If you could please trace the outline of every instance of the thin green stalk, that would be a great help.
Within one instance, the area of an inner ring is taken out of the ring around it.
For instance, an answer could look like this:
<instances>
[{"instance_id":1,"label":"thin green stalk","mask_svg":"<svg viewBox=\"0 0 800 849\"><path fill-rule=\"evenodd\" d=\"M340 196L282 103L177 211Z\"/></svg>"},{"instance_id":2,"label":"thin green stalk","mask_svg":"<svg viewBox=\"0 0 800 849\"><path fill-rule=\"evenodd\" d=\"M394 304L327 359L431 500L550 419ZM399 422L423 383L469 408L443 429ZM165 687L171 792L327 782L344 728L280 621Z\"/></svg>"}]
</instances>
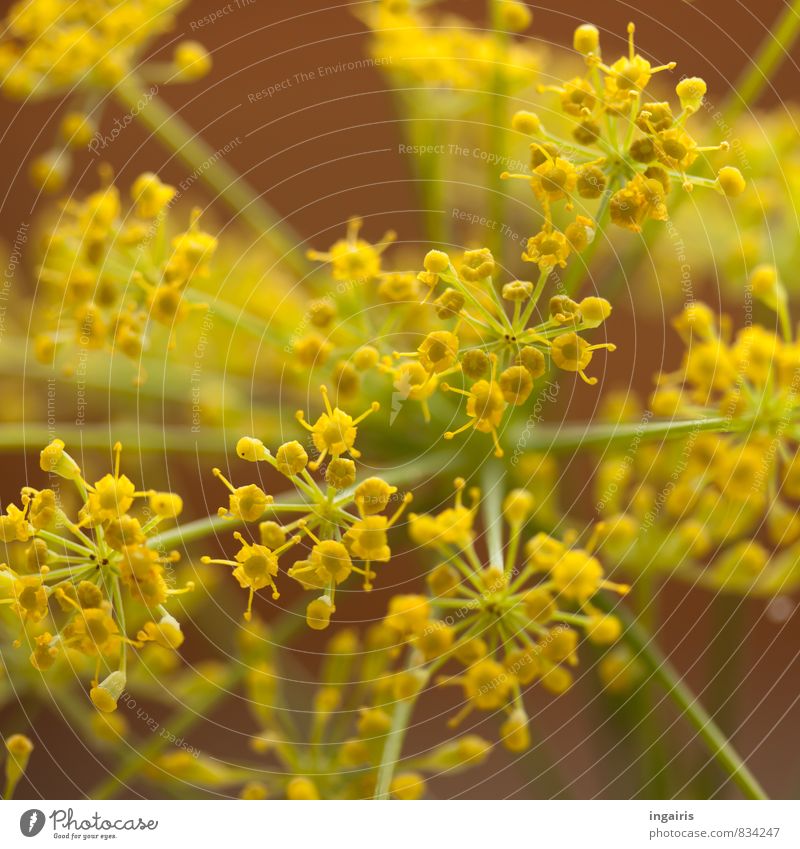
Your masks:
<instances>
[{"instance_id":1,"label":"thin green stalk","mask_svg":"<svg viewBox=\"0 0 800 849\"><path fill-rule=\"evenodd\" d=\"M268 321L247 311L242 307L224 300L217 294L187 288L184 293L197 300L213 298L210 304L213 314L235 329L242 329L258 340L263 340L268 331L272 342L275 343L275 328L269 326Z\"/></svg>"},{"instance_id":2,"label":"thin green stalk","mask_svg":"<svg viewBox=\"0 0 800 849\"><path fill-rule=\"evenodd\" d=\"M594 601L600 608L608 612L612 611L624 621L625 629L621 638L637 655L647 667L654 678L659 682L687 720L696 730L714 759L738 786L746 797L752 799L768 799L767 794L729 741L670 662L656 646L651 635L635 622L631 616L615 602L598 595Z\"/></svg>"},{"instance_id":3,"label":"thin green stalk","mask_svg":"<svg viewBox=\"0 0 800 849\"><path fill-rule=\"evenodd\" d=\"M502 238L502 227L506 222L507 195L498 178L495 162L505 163L507 159L506 115L504 110L507 94L506 78L504 65L509 38L502 25L502 0L490 0L490 13L494 51L492 80L489 95L488 123L489 133L488 149L497 158L488 166L489 210L489 218L493 222L489 237L490 246L497 262L502 268L503 260L503 246L506 240Z\"/></svg>"},{"instance_id":4,"label":"thin green stalk","mask_svg":"<svg viewBox=\"0 0 800 849\"><path fill-rule=\"evenodd\" d=\"M184 364L168 359L166 363L163 354L159 360L152 356L140 357L136 362L117 360L118 366L109 367L108 357L91 358L79 378L74 376L71 383L64 375L62 370L53 364L44 364L35 360L30 350L27 337L7 336L3 338L3 355L0 359L0 375L13 377L21 380L57 380L67 387L80 383L85 388L97 389L110 393L186 403L192 399L189 388L192 369ZM230 390L246 392L252 391L250 383L232 375L219 373L210 368L204 370L204 375L211 375L225 381L226 395ZM146 372L158 374L158 378L139 383L132 380L132 369L139 365L143 366ZM235 409L236 403L229 401L226 408Z\"/></svg>"},{"instance_id":5,"label":"thin green stalk","mask_svg":"<svg viewBox=\"0 0 800 849\"><path fill-rule=\"evenodd\" d=\"M636 730L641 752L644 771L641 790L646 798L665 799L670 798L669 785L669 777L666 767L668 760L666 748L660 729L658 718L654 713L656 704L651 680L644 682L637 695L640 719ZM651 570L645 570L637 577L634 587L637 603L638 621L644 632L654 634L657 621L658 580Z\"/></svg>"},{"instance_id":6,"label":"thin green stalk","mask_svg":"<svg viewBox=\"0 0 800 849\"><path fill-rule=\"evenodd\" d=\"M168 549L177 545L184 545L216 534L221 531L232 530L239 526L240 522L230 518L215 515L196 520L167 530L151 538L148 542L149 547L156 549Z\"/></svg>"},{"instance_id":7,"label":"thin green stalk","mask_svg":"<svg viewBox=\"0 0 800 849\"><path fill-rule=\"evenodd\" d=\"M431 153L425 152L419 155L417 172L425 218L425 237L437 246L446 246L448 242L447 227L449 216L445 208L443 170L443 154L435 152ZM435 148L442 143L444 123L435 120L420 118L416 123L422 124L423 132L417 134L420 139L419 144L424 148Z\"/></svg>"},{"instance_id":8,"label":"thin green stalk","mask_svg":"<svg viewBox=\"0 0 800 849\"><path fill-rule=\"evenodd\" d=\"M312 270L301 248L302 240L287 223L246 181L242 176L224 160L224 154L208 145L183 119L156 94L151 94L152 88L132 72L114 87L114 94L136 119L141 121L160 141L177 155L191 171L191 176L206 183L233 212L242 218L259 237L263 237L273 248L288 267L302 279Z\"/></svg>"},{"instance_id":9,"label":"thin green stalk","mask_svg":"<svg viewBox=\"0 0 800 849\"><path fill-rule=\"evenodd\" d=\"M118 440L125 445L135 446L136 450L142 452L162 452L217 453L224 451L226 432L220 429L203 427L196 433L191 433L189 427L168 426L160 427L145 425L89 424L78 427L72 423L59 423L52 425L22 423L0 424L0 452L24 449L39 450L47 445L55 436L86 449L107 449L112 442Z\"/></svg>"},{"instance_id":10,"label":"thin green stalk","mask_svg":"<svg viewBox=\"0 0 800 849\"><path fill-rule=\"evenodd\" d=\"M749 106L757 102L769 83L772 76L786 58L790 57L793 46L800 32L800 0L794 0L782 13L763 40L752 62L744 69L723 111L726 122L730 124L738 119Z\"/></svg>"},{"instance_id":11,"label":"thin green stalk","mask_svg":"<svg viewBox=\"0 0 800 849\"><path fill-rule=\"evenodd\" d=\"M486 539L490 564L502 567L504 562L503 552L502 531L503 527L501 509L503 488L503 480L506 474L501 462L489 461L484 464L481 477L482 489L482 500Z\"/></svg>"},{"instance_id":12,"label":"thin green stalk","mask_svg":"<svg viewBox=\"0 0 800 849\"><path fill-rule=\"evenodd\" d=\"M692 433L710 431L720 433L744 431L753 423L749 418L732 419L728 417L716 416L680 421L592 425L588 424L572 424L533 428L526 426L520 429L517 446L525 451L536 451L545 450L560 453L591 447L610 447L628 444L635 439L642 441L661 439L674 439Z\"/></svg>"},{"instance_id":13,"label":"thin green stalk","mask_svg":"<svg viewBox=\"0 0 800 849\"><path fill-rule=\"evenodd\" d=\"M400 758L403 744L413 710L416 704L417 695L400 701L394 707L391 727L387 735L378 770L375 796L375 800L388 800L390 796L390 788L395 768ZM420 691L428 679L429 673L426 673L420 685Z\"/></svg>"}]
</instances>

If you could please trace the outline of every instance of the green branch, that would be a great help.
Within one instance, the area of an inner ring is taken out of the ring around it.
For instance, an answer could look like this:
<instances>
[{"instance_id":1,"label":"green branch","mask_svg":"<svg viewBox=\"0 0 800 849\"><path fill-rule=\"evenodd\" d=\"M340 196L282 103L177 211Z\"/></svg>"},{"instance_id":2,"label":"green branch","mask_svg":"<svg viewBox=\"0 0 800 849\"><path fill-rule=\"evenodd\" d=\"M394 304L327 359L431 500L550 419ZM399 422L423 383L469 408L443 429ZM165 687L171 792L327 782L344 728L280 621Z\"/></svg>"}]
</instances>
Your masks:
<instances>
[{"instance_id":1,"label":"green branch","mask_svg":"<svg viewBox=\"0 0 800 849\"><path fill-rule=\"evenodd\" d=\"M694 419L615 424L567 424L559 426L531 427L525 426L519 429L515 450L522 452L535 451L570 452L584 448L595 447L605 448L629 444L634 441L651 441L657 439L675 439L688 434L709 431L720 433L738 432L747 430L753 422L746 418L733 419L721 416Z\"/></svg>"},{"instance_id":2,"label":"green branch","mask_svg":"<svg viewBox=\"0 0 800 849\"><path fill-rule=\"evenodd\" d=\"M598 595L594 600L598 607L608 612L612 612L625 622L625 629L621 638L637 655L648 668L655 680L659 682L687 720L693 725L712 756L738 786L747 798L764 800L769 797L726 737L670 662L657 647L652 636L632 620L631 616L616 602Z\"/></svg>"},{"instance_id":3,"label":"green branch","mask_svg":"<svg viewBox=\"0 0 800 849\"><path fill-rule=\"evenodd\" d=\"M304 277L312 270L302 251L302 240L279 214L246 182L242 176L224 160L224 153L211 147L169 106L156 94L151 94L152 89L135 74L131 73L114 88L114 94L136 119L141 121L162 143L175 153L191 171L191 177L204 182L238 216L248 224L258 237L263 237L278 254L281 260L299 277Z\"/></svg>"},{"instance_id":4,"label":"green branch","mask_svg":"<svg viewBox=\"0 0 800 849\"><path fill-rule=\"evenodd\" d=\"M784 9L781 15L765 37L752 61L741 74L734 89L731 93L723 112L725 120L729 124L737 120L747 108L756 103L770 82L773 74L789 56L800 32L800 0L794 0L791 4Z\"/></svg>"},{"instance_id":5,"label":"green branch","mask_svg":"<svg viewBox=\"0 0 800 849\"><path fill-rule=\"evenodd\" d=\"M202 427L197 433L192 433L189 426L118 425L113 422L78 426L72 423L40 424L20 423L0 424L0 452L25 449L40 451L56 436L83 449L98 449L107 450L112 443L118 440L140 452L160 452L221 453L225 451L226 439L230 436L223 429Z\"/></svg>"},{"instance_id":6,"label":"green branch","mask_svg":"<svg viewBox=\"0 0 800 849\"><path fill-rule=\"evenodd\" d=\"M391 727L387 735L378 769L375 795L374 800L388 800L390 796L390 790L395 768L400 759L404 740L417 698L415 696L398 702L393 710ZM423 681L421 687L425 685Z\"/></svg>"}]
</instances>

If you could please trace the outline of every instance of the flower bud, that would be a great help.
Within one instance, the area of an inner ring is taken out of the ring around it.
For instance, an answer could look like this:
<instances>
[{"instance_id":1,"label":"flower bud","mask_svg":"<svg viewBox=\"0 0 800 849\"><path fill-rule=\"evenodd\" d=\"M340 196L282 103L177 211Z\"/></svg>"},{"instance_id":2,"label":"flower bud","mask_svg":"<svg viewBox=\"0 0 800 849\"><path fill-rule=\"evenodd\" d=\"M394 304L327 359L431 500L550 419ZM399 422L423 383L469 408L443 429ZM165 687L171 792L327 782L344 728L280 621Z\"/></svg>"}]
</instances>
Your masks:
<instances>
[{"instance_id":1,"label":"flower bud","mask_svg":"<svg viewBox=\"0 0 800 849\"><path fill-rule=\"evenodd\" d=\"M210 55L203 45L195 41L188 40L179 43L175 50L173 58L177 71L176 76L182 81L193 81L203 78L210 72L212 65L212 60Z\"/></svg>"},{"instance_id":2,"label":"flower bud","mask_svg":"<svg viewBox=\"0 0 800 849\"><path fill-rule=\"evenodd\" d=\"M117 703L125 688L126 684L126 678L124 673L120 671L114 671L107 676L100 684L92 688L90 692L90 697L96 708L105 713L111 713L117 709Z\"/></svg>"},{"instance_id":3,"label":"flower bud","mask_svg":"<svg viewBox=\"0 0 800 849\"><path fill-rule=\"evenodd\" d=\"M736 197L740 195L745 191L746 185L746 181L738 168L731 166L723 166L717 174L717 182L723 194L729 197Z\"/></svg>"},{"instance_id":4,"label":"flower bud","mask_svg":"<svg viewBox=\"0 0 800 849\"><path fill-rule=\"evenodd\" d=\"M573 39L573 46L576 51L584 55L588 55L599 51L599 31L594 25L588 24L582 24L575 29Z\"/></svg>"}]
</instances>

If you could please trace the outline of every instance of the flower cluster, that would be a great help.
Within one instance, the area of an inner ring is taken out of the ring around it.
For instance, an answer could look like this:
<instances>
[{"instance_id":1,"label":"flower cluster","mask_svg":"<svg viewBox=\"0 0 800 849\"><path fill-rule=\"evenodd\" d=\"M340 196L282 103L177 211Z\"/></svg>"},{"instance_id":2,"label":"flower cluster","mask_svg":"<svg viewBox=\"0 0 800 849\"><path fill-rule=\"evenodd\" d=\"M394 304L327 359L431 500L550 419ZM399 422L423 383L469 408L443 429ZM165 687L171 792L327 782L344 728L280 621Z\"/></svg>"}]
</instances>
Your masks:
<instances>
[{"instance_id":1,"label":"flower cluster","mask_svg":"<svg viewBox=\"0 0 800 849\"><path fill-rule=\"evenodd\" d=\"M458 479L455 504L435 514L410 515L409 530L412 541L436 554L439 564L427 574L427 595L396 595L391 601L384 622L409 649L429 675L451 661L461 667L461 671L441 677L438 683L459 686L463 693L463 709L449 723L454 726L475 709L506 714L501 731L504 745L512 751L523 751L531 744L524 698L525 689L537 681L549 692L560 695L570 687L581 633L598 646L612 644L622 631L619 619L596 608L591 601L603 589L625 594L627 586L607 581L604 568L593 553L602 531L596 527L581 545L575 532L566 533L562 540L539 531L525 540L526 527L534 505L532 496L524 488L508 491L501 508L507 535L505 541L498 535L499 528L487 528L489 561L482 560L476 547L475 513L480 492L473 488L469 506L462 502L463 480Z\"/></svg>"},{"instance_id":2,"label":"flower cluster","mask_svg":"<svg viewBox=\"0 0 800 849\"><path fill-rule=\"evenodd\" d=\"M776 313L779 333L758 323L748 325L730 339L730 321L723 318L721 323L713 310L704 303L694 302L688 305L673 323L687 348L680 367L676 372L660 374L650 402L655 415L684 418L719 414L741 424L751 424L754 432L770 435L782 428L790 437L799 406L797 396L800 379L800 344L794 339L786 293L773 266L761 266L753 271L750 284L753 296Z\"/></svg>"},{"instance_id":3,"label":"flower cluster","mask_svg":"<svg viewBox=\"0 0 800 849\"><path fill-rule=\"evenodd\" d=\"M750 281L753 296L776 312L779 333L761 324L750 324L732 336L728 319L719 320L710 306L697 302L688 305L673 323L687 346L680 369L660 375L650 401L654 415L696 423L685 438L667 446L639 446L636 463L617 458L604 461L597 482L599 500L609 516L607 548L630 568L644 568L646 564L727 591L773 594L786 591L800 580L797 567L800 544L800 519L797 505L800 500L800 347L794 338L785 291L773 267L761 266L754 271ZM708 423L717 432L706 432Z\"/></svg>"},{"instance_id":4,"label":"flower cluster","mask_svg":"<svg viewBox=\"0 0 800 849\"><path fill-rule=\"evenodd\" d=\"M497 456L504 455L498 439L497 431L508 408L524 405L533 392L535 381L548 373L551 366L577 374L591 386L598 380L585 374L595 352L602 349L614 351L616 346L611 343L590 344L580 333L599 327L611 315L611 305L606 299L590 296L577 303L565 295L555 295L549 300L546 318L537 311L550 271L542 271L537 282L515 280L505 284L499 292L493 278L496 268L491 252L485 248L465 252L457 270L447 253L436 250L429 252L419 278L427 287L437 318L452 321L452 329L436 329L427 334L415 352L394 354L402 363L392 371L396 382L403 369L415 368L408 376L422 402L437 387L466 397L468 422L456 431L448 431L444 438L451 439L459 432L472 428L492 435ZM441 379L453 374L463 374L467 388L459 389Z\"/></svg>"},{"instance_id":5,"label":"flower cluster","mask_svg":"<svg viewBox=\"0 0 800 849\"><path fill-rule=\"evenodd\" d=\"M43 99L66 95L72 106L65 112L59 128L61 137L51 150L32 162L32 176L44 189L57 191L62 188L70 167L70 149L87 148L96 132L103 97L137 67L147 46L161 34L172 29L185 0L147 0L134 6L114 0L23 0L13 4L6 17L0 39L0 87L5 94L19 100ZM187 40L176 43L171 63L159 75L158 82L184 82L200 79L211 70L211 57L199 43Z\"/></svg>"},{"instance_id":6,"label":"flower cluster","mask_svg":"<svg viewBox=\"0 0 800 849\"><path fill-rule=\"evenodd\" d=\"M355 446L359 423L380 407L376 402L357 418L330 403L327 388L321 387L325 409L312 425L299 410L297 420L309 433L316 458L310 459L305 447L299 441L284 442L273 455L258 438L242 437L237 444L237 455L248 462L266 462L293 484L297 499L292 501L277 500L256 483L234 487L217 468L214 473L230 491L228 508L220 508L220 514L244 522L259 522L259 542L250 542L238 531L235 536L241 546L233 560L204 557L202 562L229 565L241 587L250 591L245 618L250 619L255 592L269 586L275 599L279 597L276 581L279 573L279 557L308 538L311 547L286 570L304 589L323 593L307 605L307 624L318 631L327 628L335 608L336 589L354 573L362 576L364 590L371 590L375 564L389 562L391 555L387 534L411 500L411 494L403 496L397 509L389 515L387 511L398 490L379 477L368 477L357 484L356 458L361 454ZM292 513L298 517L281 525L270 517ZM324 488L310 472L321 471L324 462Z\"/></svg>"},{"instance_id":7,"label":"flower cluster","mask_svg":"<svg viewBox=\"0 0 800 849\"><path fill-rule=\"evenodd\" d=\"M0 519L0 539L7 547L14 566L0 566L0 605L10 608L23 633L15 645L31 647L30 663L42 673L51 668L62 653L70 652L73 664L80 656L94 661L95 669L90 696L98 710L113 712L126 685L127 653L130 646L138 648L149 641L169 649L177 649L184 640L179 623L164 607L169 597L191 589L191 583L182 589L171 589L167 570L178 558L177 552L166 552L150 546L149 541L163 522L175 519L182 510L182 499L172 492L138 491L128 477L120 473L121 444L114 445L115 469L92 484L85 480L76 461L66 452L64 443L56 438L41 453L40 467L54 478L55 488L37 489L27 486L21 490L20 505L9 503ZM58 478L72 482L83 504L74 519L62 507ZM136 614L142 622L134 639L128 636L123 592L137 607ZM131 512L137 500L146 502L138 517Z\"/></svg>"},{"instance_id":8,"label":"flower cluster","mask_svg":"<svg viewBox=\"0 0 800 849\"><path fill-rule=\"evenodd\" d=\"M284 685L285 675L271 632L255 620L241 635L243 661L249 666L244 685L249 707L258 724L259 732L250 739L250 750L260 757L249 776L239 774L240 797L247 799L282 798L292 799L367 799L375 796L378 770L390 728L399 677L392 669L394 633L378 622L361 634L350 628L340 630L327 642L318 685L299 703L297 694ZM452 775L483 764L492 750L491 744L475 734L466 734L439 744L419 755L400 758L388 790L393 799L418 799L425 794L427 776ZM231 784L237 779L225 773L223 765L217 762L200 777L192 758L181 758L179 777ZM312 708L309 728L299 729L289 714L310 704ZM269 770L262 765L269 758Z\"/></svg>"},{"instance_id":9,"label":"flower cluster","mask_svg":"<svg viewBox=\"0 0 800 849\"><path fill-rule=\"evenodd\" d=\"M667 220L670 191L677 185L690 192L695 186L711 187L730 197L741 194L746 184L739 170L731 166L722 167L714 180L690 173L701 154L729 148L727 141L715 146L700 146L687 129L690 118L702 107L707 85L700 77L682 78L676 87L680 108L676 113L669 102L647 100L647 88L656 73L674 68L674 63L654 67L634 49L634 24L628 24L629 52L609 66L601 58L598 29L587 24L575 30L574 46L586 59L586 72L559 85L542 86L542 90L559 94L561 110L571 128L572 140L549 131L536 113L522 111L514 115L513 128L536 139L531 145L531 174L505 173L501 176L528 181L542 208L543 222L539 232L529 240L524 258L542 267L564 266L570 252L582 250L596 225L601 225L606 212L617 226L637 233L647 219ZM578 201L584 214L585 202L602 199L594 220L580 213L573 222L560 230L553 221L553 206L562 202L569 213Z\"/></svg>"},{"instance_id":10,"label":"flower cluster","mask_svg":"<svg viewBox=\"0 0 800 849\"><path fill-rule=\"evenodd\" d=\"M578 302L563 294L552 295L543 310L542 301L551 271L549 264L541 270L536 282L515 279L498 288L494 278L498 269L489 248L467 250L455 261L442 250L430 250L424 260L424 270L418 273L384 271L380 256L394 234L386 234L378 246L357 238L359 219L352 220L347 238L336 243L328 253L310 251L310 257L331 262L333 279L346 282L357 278L378 282L377 295L390 303L391 316L366 346L355 327L346 339L347 318L339 314L334 300L320 301L311 314L315 329L296 341L293 353L309 365L323 365L333 344L323 331L340 338L339 351L348 353L334 367L332 378L338 394L354 395L365 372L376 371L392 377L393 397L420 403L425 421L431 420L430 401L436 390L465 396L468 421L457 430L445 432L445 440L471 428L492 436L497 456L504 455L497 434L510 409L523 406L533 393L536 381L549 373L552 367L577 374L590 386L598 381L586 373L597 350L616 350L614 343L590 343L582 334L601 326L612 313L609 301L591 295ZM388 332L417 339L416 350L386 352L384 340ZM464 385L461 389L446 378L463 377ZM367 292L364 297L369 304L373 293ZM337 332L330 329L336 318Z\"/></svg>"},{"instance_id":11,"label":"flower cluster","mask_svg":"<svg viewBox=\"0 0 800 849\"><path fill-rule=\"evenodd\" d=\"M444 90L449 96L451 109L453 93L469 98L487 89L487 85L500 74L503 89L516 90L530 84L534 79L538 63L534 54L524 42L514 41L500 45L497 32L479 30L462 18L452 15L435 16L413 3L394 0L380 0L369 5L362 16L372 31L370 53L395 82L398 89L423 89L434 92ZM499 16L494 26L506 33L522 32L528 29L532 21L532 14L527 4L513 0L498 2Z\"/></svg>"},{"instance_id":12,"label":"flower cluster","mask_svg":"<svg viewBox=\"0 0 800 849\"><path fill-rule=\"evenodd\" d=\"M194 282L207 276L217 244L216 238L199 228L198 212L193 213L189 228L169 239L167 227L168 211L177 191L150 172L141 174L131 187L132 210L122 212L120 192L105 171L103 187L82 201L67 200L60 218L47 238L39 276L45 290L46 304L35 341L37 359L52 363L60 347L118 352L136 362L146 348L152 323L168 328L171 342L175 327L193 311L207 309L205 304L190 302L185 290Z\"/></svg>"}]
</instances>

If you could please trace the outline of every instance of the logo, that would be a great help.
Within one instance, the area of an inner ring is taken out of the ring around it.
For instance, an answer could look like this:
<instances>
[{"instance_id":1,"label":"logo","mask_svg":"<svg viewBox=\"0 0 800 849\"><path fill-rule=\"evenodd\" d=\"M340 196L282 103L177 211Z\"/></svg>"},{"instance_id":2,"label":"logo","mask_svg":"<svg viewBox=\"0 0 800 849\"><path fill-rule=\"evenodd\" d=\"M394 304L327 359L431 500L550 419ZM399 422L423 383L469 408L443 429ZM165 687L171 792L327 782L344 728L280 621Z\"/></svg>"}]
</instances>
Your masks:
<instances>
[{"instance_id":1,"label":"logo","mask_svg":"<svg viewBox=\"0 0 800 849\"><path fill-rule=\"evenodd\" d=\"M20 829L22 834L28 837L32 837L38 835L44 827L46 819L44 813L38 809L30 809L22 814L20 821Z\"/></svg>"}]
</instances>

